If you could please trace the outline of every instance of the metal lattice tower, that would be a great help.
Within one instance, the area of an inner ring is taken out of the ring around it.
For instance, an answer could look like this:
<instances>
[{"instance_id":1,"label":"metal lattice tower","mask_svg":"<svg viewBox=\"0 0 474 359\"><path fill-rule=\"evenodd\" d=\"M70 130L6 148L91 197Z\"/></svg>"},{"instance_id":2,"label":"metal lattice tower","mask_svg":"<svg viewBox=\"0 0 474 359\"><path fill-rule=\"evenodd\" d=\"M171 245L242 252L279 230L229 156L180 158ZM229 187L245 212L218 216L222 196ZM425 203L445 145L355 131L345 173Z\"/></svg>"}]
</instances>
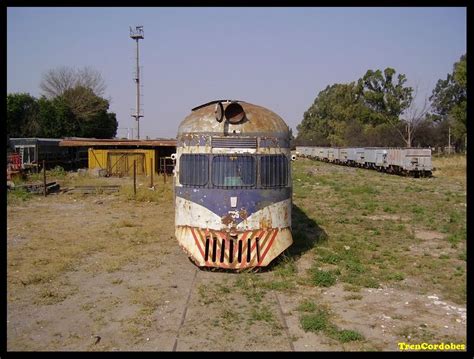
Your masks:
<instances>
[{"instance_id":1,"label":"metal lattice tower","mask_svg":"<svg viewBox=\"0 0 474 359\"><path fill-rule=\"evenodd\" d=\"M140 139L140 127L139 125L140 117L144 117L143 116L140 111L140 79L139 56L139 40L144 39L144 35L143 26L136 26L134 30L130 26L130 38L136 41L136 73L134 79L136 86L136 110L135 114L132 114L132 118L133 116L137 122L137 139Z\"/></svg>"}]
</instances>

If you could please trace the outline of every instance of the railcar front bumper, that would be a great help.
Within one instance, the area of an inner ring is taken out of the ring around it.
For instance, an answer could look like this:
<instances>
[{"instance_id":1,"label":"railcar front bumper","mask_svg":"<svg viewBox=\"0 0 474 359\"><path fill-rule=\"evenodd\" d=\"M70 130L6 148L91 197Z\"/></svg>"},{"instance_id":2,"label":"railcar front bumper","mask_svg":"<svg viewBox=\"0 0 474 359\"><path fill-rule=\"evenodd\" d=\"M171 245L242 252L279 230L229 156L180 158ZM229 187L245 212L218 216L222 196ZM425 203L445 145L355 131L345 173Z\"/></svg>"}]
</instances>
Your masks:
<instances>
[{"instance_id":1,"label":"railcar front bumper","mask_svg":"<svg viewBox=\"0 0 474 359\"><path fill-rule=\"evenodd\" d=\"M176 236L180 245L197 266L204 267L213 267L233 269L237 270L256 267L262 267L266 266L293 243L290 228L275 228L252 230L240 232L233 234L223 231L218 231L187 226L176 226Z\"/></svg>"}]
</instances>

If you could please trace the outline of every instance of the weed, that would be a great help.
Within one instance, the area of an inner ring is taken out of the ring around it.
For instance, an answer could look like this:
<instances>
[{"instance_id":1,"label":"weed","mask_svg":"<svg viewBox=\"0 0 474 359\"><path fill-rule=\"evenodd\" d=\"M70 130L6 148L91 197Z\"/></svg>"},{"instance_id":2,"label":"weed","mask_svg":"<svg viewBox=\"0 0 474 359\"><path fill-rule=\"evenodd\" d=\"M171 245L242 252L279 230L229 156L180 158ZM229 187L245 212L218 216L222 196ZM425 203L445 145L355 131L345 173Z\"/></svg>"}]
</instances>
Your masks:
<instances>
[{"instance_id":1,"label":"weed","mask_svg":"<svg viewBox=\"0 0 474 359\"><path fill-rule=\"evenodd\" d=\"M68 297L78 292L78 289L75 287L71 287L66 284L61 283L57 284L48 283L41 288L37 297L35 300L35 304L50 305L59 303L63 301Z\"/></svg>"},{"instance_id":2,"label":"weed","mask_svg":"<svg viewBox=\"0 0 474 359\"><path fill-rule=\"evenodd\" d=\"M15 188L17 189L9 190L7 193L7 205L12 205L27 201L32 198L33 195L25 189L23 188Z\"/></svg>"},{"instance_id":3,"label":"weed","mask_svg":"<svg viewBox=\"0 0 474 359\"><path fill-rule=\"evenodd\" d=\"M331 264L336 264L341 260L340 256L332 252L327 251L323 251L322 248L319 248L320 254L319 253L320 257L319 260L324 263Z\"/></svg>"},{"instance_id":4,"label":"weed","mask_svg":"<svg viewBox=\"0 0 474 359\"><path fill-rule=\"evenodd\" d=\"M153 286L146 287L139 287L133 288L131 301L135 304L141 305L141 315L151 315L159 306L159 299L161 298L161 294L157 288Z\"/></svg>"},{"instance_id":5,"label":"weed","mask_svg":"<svg viewBox=\"0 0 474 359\"><path fill-rule=\"evenodd\" d=\"M281 277L290 277L296 274L296 267L295 262L293 258L287 256L283 256L279 263L276 265L275 270L275 274Z\"/></svg>"},{"instance_id":6,"label":"weed","mask_svg":"<svg viewBox=\"0 0 474 359\"><path fill-rule=\"evenodd\" d=\"M269 307L265 305L263 305L263 306L255 308L256 307L252 308L251 315L251 320L258 321L264 321L268 323L273 323L275 320L274 316Z\"/></svg>"},{"instance_id":7,"label":"weed","mask_svg":"<svg viewBox=\"0 0 474 359\"><path fill-rule=\"evenodd\" d=\"M318 309L315 313L305 314L300 317L300 324L303 330L317 333L322 332L329 337L337 340L343 343L353 341L358 341L364 339L363 335L353 330L340 329L330 321L330 315L328 311L324 309Z\"/></svg>"},{"instance_id":8,"label":"weed","mask_svg":"<svg viewBox=\"0 0 474 359\"><path fill-rule=\"evenodd\" d=\"M354 292L360 292L361 287L356 285L348 284L344 284L343 288L345 291Z\"/></svg>"},{"instance_id":9,"label":"weed","mask_svg":"<svg viewBox=\"0 0 474 359\"><path fill-rule=\"evenodd\" d=\"M309 300L303 300L299 305L296 310L302 312L315 312L317 307L315 303Z\"/></svg>"},{"instance_id":10,"label":"weed","mask_svg":"<svg viewBox=\"0 0 474 359\"><path fill-rule=\"evenodd\" d=\"M405 279L405 275L402 273L396 272L394 273L390 273L388 277L389 280L401 281Z\"/></svg>"},{"instance_id":11,"label":"weed","mask_svg":"<svg viewBox=\"0 0 474 359\"><path fill-rule=\"evenodd\" d=\"M311 280L314 285L322 287L329 287L335 284L337 280L337 278L333 271L328 271L316 269L317 270L312 270L311 276Z\"/></svg>"},{"instance_id":12,"label":"weed","mask_svg":"<svg viewBox=\"0 0 474 359\"><path fill-rule=\"evenodd\" d=\"M317 332L326 330L329 324L329 320L327 312L323 310L319 310L315 313L302 315L300 319L300 323L303 330L306 331Z\"/></svg>"},{"instance_id":13,"label":"weed","mask_svg":"<svg viewBox=\"0 0 474 359\"><path fill-rule=\"evenodd\" d=\"M374 278L370 277L365 274L351 273L347 273L341 276L341 281L357 286L361 287L372 288L377 288L380 286L379 285L378 281Z\"/></svg>"},{"instance_id":14,"label":"weed","mask_svg":"<svg viewBox=\"0 0 474 359\"><path fill-rule=\"evenodd\" d=\"M273 290L283 291L290 290L295 288L295 283L290 280L286 280L276 281L272 280L272 281L262 283L261 286L268 289Z\"/></svg>"},{"instance_id":15,"label":"weed","mask_svg":"<svg viewBox=\"0 0 474 359\"><path fill-rule=\"evenodd\" d=\"M354 341L359 341L364 339L364 336L356 331L343 329L337 332L336 336L339 341L343 343Z\"/></svg>"}]
</instances>

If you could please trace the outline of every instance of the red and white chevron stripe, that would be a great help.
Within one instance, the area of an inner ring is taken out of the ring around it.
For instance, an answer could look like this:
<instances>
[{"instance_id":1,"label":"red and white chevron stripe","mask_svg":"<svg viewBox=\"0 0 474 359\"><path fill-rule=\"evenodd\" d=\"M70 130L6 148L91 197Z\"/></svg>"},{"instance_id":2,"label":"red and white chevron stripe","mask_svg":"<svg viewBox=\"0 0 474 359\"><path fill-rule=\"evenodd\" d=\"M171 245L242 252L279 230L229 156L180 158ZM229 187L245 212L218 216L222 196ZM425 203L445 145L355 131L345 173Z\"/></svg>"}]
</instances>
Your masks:
<instances>
[{"instance_id":1,"label":"red and white chevron stripe","mask_svg":"<svg viewBox=\"0 0 474 359\"><path fill-rule=\"evenodd\" d=\"M190 227L195 244L205 263L205 266L238 269L260 266L264 260L280 229L275 229L246 231L233 236L225 232L194 228Z\"/></svg>"}]
</instances>

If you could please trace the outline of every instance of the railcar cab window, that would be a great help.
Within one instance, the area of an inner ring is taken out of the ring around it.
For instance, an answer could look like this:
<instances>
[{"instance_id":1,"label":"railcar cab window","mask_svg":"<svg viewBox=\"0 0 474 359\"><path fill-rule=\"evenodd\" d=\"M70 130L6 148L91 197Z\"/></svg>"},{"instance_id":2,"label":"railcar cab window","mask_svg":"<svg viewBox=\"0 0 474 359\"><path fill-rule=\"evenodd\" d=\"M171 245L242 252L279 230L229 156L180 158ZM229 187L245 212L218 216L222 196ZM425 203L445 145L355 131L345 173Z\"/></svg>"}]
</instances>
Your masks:
<instances>
[{"instance_id":1,"label":"railcar cab window","mask_svg":"<svg viewBox=\"0 0 474 359\"><path fill-rule=\"evenodd\" d=\"M269 155L261 157L260 170L261 183L262 187L282 187L287 186L288 182L288 160L286 156L282 155Z\"/></svg>"},{"instance_id":2,"label":"railcar cab window","mask_svg":"<svg viewBox=\"0 0 474 359\"><path fill-rule=\"evenodd\" d=\"M198 187L207 185L208 181L208 165L209 161L207 155L189 154L184 154L180 156L179 175L179 181L181 185L190 186L194 186Z\"/></svg>"},{"instance_id":3,"label":"railcar cab window","mask_svg":"<svg viewBox=\"0 0 474 359\"><path fill-rule=\"evenodd\" d=\"M251 156L239 155L220 155L214 157L212 161L212 182L214 186L221 187L250 187L255 185L256 171L256 167L255 158Z\"/></svg>"}]
</instances>

